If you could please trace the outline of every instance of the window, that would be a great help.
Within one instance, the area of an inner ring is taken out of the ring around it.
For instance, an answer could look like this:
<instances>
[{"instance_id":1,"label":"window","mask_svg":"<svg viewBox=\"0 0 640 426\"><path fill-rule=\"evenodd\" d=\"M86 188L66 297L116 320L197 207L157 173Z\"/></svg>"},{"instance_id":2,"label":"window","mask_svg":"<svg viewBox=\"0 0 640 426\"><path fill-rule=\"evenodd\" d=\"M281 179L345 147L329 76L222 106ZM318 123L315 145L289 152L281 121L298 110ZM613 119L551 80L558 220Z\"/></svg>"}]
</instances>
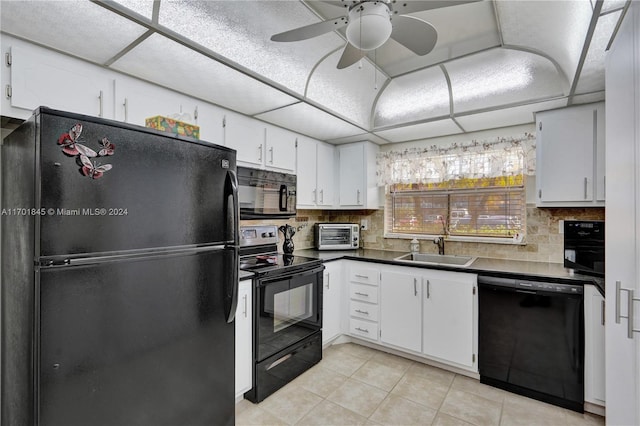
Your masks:
<instances>
[{"instance_id":1,"label":"window","mask_svg":"<svg viewBox=\"0 0 640 426\"><path fill-rule=\"evenodd\" d=\"M461 179L432 184L396 184L388 187L385 212L385 236L390 237L404 237L418 235L444 235L464 237L484 237L498 239L512 239L518 235L523 235L525 230L526 202L523 175L489 178Z\"/></svg>"}]
</instances>

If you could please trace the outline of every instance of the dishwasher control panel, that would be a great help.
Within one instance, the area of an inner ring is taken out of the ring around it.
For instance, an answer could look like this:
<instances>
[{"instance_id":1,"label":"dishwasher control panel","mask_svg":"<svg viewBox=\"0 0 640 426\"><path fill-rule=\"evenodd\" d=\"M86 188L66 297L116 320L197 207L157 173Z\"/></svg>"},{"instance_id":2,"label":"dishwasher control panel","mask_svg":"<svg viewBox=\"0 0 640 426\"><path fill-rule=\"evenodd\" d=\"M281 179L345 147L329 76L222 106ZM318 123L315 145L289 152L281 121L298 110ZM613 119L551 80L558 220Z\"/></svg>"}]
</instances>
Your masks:
<instances>
[{"instance_id":1,"label":"dishwasher control panel","mask_svg":"<svg viewBox=\"0 0 640 426\"><path fill-rule=\"evenodd\" d=\"M541 291L560 293L577 294L583 294L583 285L577 285L554 283L547 282L527 281L515 280L515 288L520 290Z\"/></svg>"}]
</instances>

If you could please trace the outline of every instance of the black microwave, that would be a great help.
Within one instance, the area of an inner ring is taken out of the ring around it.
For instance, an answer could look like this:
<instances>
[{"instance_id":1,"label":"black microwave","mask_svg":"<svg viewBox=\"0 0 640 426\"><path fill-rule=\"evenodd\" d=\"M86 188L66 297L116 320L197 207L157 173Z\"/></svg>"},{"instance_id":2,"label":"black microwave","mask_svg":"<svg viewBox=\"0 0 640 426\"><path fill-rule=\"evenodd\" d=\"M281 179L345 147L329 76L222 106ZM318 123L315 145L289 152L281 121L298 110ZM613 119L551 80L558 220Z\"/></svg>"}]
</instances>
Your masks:
<instances>
[{"instance_id":1,"label":"black microwave","mask_svg":"<svg viewBox=\"0 0 640 426\"><path fill-rule=\"evenodd\" d=\"M593 276L604 277L605 269L605 221L566 220L564 223L564 267L575 270L577 272Z\"/></svg>"},{"instance_id":2,"label":"black microwave","mask_svg":"<svg viewBox=\"0 0 640 426\"><path fill-rule=\"evenodd\" d=\"M296 175L273 171L249 168L237 166L240 219L261 219L294 217L296 213L296 191L297 179Z\"/></svg>"}]
</instances>

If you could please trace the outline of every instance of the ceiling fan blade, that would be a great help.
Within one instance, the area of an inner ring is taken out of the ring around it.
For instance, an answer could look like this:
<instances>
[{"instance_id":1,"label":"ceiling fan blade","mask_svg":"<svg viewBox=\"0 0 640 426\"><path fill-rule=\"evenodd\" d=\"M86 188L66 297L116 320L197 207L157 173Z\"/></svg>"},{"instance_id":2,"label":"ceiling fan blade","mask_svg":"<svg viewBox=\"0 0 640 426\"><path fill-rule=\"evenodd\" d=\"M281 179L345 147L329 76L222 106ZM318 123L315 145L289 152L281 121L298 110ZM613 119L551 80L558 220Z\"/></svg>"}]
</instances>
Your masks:
<instances>
[{"instance_id":1,"label":"ceiling fan blade","mask_svg":"<svg viewBox=\"0 0 640 426\"><path fill-rule=\"evenodd\" d=\"M320 0L323 2L321 3L329 4L334 6L343 7L348 9L348 7L356 3L357 3L357 1L351 0Z\"/></svg>"},{"instance_id":2,"label":"ceiling fan blade","mask_svg":"<svg viewBox=\"0 0 640 426\"><path fill-rule=\"evenodd\" d=\"M357 62L366 55L367 52L355 47L348 42L347 42L339 61L337 65L337 69L343 69L349 67Z\"/></svg>"},{"instance_id":3,"label":"ceiling fan blade","mask_svg":"<svg viewBox=\"0 0 640 426\"><path fill-rule=\"evenodd\" d=\"M437 40L437 31L432 25L420 19L410 16L393 16L392 20L393 28L391 38L415 53L420 56L425 55L432 51L436 44Z\"/></svg>"},{"instance_id":4,"label":"ceiling fan blade","mask_svg":"<svg viewBox=\"0 0 640 426\"><path fill-rule=\"evenodd\" d=\"M271 38L272 41L281 42L291 42L304 40L319 36L347 25L348 21L346 16L336 18L309 25L273 35Z\"/></svg>"},{"instance_id":5,"label":"ceiling fan blade","mask_svg":"<svg viewBox=\"0 0 640 426\"><path fill-rule=\"evenodd\" d=\"M480 1L481 0L430 0L426 1L418 0L406 0L399 2L392 2L393 12L399 14L407 14L422 11L435 9Z\"/></svg>"}]
</instances>

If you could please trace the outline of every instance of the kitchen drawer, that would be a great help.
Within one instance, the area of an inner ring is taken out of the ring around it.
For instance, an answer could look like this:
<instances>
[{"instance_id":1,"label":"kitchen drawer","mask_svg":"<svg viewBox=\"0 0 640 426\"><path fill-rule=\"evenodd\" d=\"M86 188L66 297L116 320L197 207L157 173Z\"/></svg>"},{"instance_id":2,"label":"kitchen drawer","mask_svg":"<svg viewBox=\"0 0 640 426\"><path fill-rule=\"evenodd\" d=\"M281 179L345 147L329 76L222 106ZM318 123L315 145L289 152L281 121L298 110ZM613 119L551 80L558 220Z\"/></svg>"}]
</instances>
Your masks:
<instances>
[{"instance_id":1,"label":"kitchen drawer","mask_svg":"<svg viewBox=\"0 0 640 426\"><path fill-rule=\"evenodd\" d=\"M374 321L378 321L378 306L367 303L351 300L350 303L350 316L369 320Z\"/></svg>"},{"instance_id":2,"label":"kitchen drawer","mask_svg":"<svg viewBox=\"0 0 640 426\"><path fill-rule=\"evenodd\" d=\"M350 298L354 300L365 301L371 303L378 303L378 288L376 287L360 284L350 283Z\"/></svg>"},{"instance_id":3,"label":"kitchen drawer","mask_svg":"<svg viewBox=\"0 0 640 426\"><path fill-rule=\"evenodd\" d=\"M349 279L350 283L351 282L361 283L378 286L378 276L379 274L377 269L369 268L352 267L350 270Z\"/></svg>"},{"instance_id":4,"label":"kitchen drawer","mask_svg":"<svg viewBox=\"0 0 640 426\"><path fill-rule=\"evenodd\" d=\"M351 318L350 321L350 333L361 337L368 338L374 340L378 340L378 324L373 322Z\"/></svg>"}]
</instances>

